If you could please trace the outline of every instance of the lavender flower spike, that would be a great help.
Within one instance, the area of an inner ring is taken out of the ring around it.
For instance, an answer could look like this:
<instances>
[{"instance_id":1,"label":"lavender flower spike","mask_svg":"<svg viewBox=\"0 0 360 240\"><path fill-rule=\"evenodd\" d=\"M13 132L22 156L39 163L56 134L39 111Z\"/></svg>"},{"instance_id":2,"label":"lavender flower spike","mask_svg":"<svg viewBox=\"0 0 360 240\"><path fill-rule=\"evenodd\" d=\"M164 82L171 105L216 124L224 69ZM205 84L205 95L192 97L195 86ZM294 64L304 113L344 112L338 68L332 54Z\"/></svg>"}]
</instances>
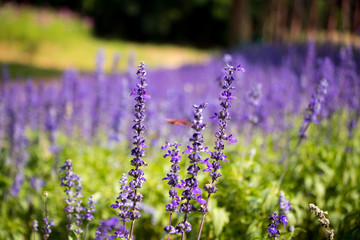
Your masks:
<instances>
[{"instance_id":1,"label":"lavender flower spike","mask_svg":"<svg viewBox=\"0 0 360 240\"><path fill-rule=\"evenodd\" d=\"M233 143L235 143L237 140L231 136L233 134L227 135L226 131L227 127L227 121L231 119L228 111L231 106L230 100L237 98L233 96L232 92L235 88L231 85L235 81L234 74L236 70L243 72L247 71L241 67L241 64L236 68L228 64L227 63L224 69L225 73L226 73L222 82L222 91L220 99L219 97L221 109L220 113L215 113L213 119L217 119L219 127L219 130L215 134L216 140L214 149L216 150L211 153L211 158L214 161L210 162L206 161L207 169L203 170L205 172L211 172L210 175L212 179L211 183L205 185L204 190L208 192L208 196L206 201L199 210L203 214L201 222L197 239L200 240L203 225L205 220L205 216L208 211L208 204L211 194L217 192L217 187L216 189L215 183L221 175L218 171L221 167L220 161L224 161L228 162L227 157L223 152L225 147L223 141L227 140Z\"/></svg>"},{"instance_id":2,"label":"lavender flower spike","mask_svg":"<svg viewBox=\"0 0 360 240\"><path fill-rule=\"evenodd\" d=\"M320 113L321 107L321 105L324 100L326 93L327 95L328 82L326 78L322 78L318 86L317 86L315 94L313 94L310 100L309 104L307 108L307 112L305 116L303 125L301 127L299 132L299 136L300 140L306 138L306 132L311 122L318 124L318 118L317 118Z\"/></svg>"},{"instance_id":3,"label":"lavender flower spike","mask_svg":"<svg viewBox=\"0 0 360 240\"><path fill-rule=\"evenodd\" d=\"M169 152L163 156L165 157L163 158L170 157L171 157L171 162L173 163L171 167L170 173L168 173L166 177L161 180L168 180L168 185L172 187L169 191L169 196L171 199L171 203L167 204L166 207L166 211L170 212L169 225L167 225L164 229L167 234L168 232L168 236L167 239L169 240L170 239L170 235L171 233L175 233L175 228L171 225L172 217L172 216L174 212L178 212L179 201L180 199L177 195L178 193L176 189L178 186L180 177L178 173L179 173L180 168L178 164L180 163L181 159L179 146L181 146L181 144L176 142L172 144L171 144L167 142L161 148L161 149L165 149L169 147L173 148L172 149L167 151Z\"/></svg>"},{"instance_id":4,"label":"lavender flower spike","mask_svg":"<svg viewBox=\"0 0 360 240\"><path fill-rule=\"evenodd\" d=\"M43 233L43 239L46 240L48 239L52 231L51 230L51 226L55 226L53 220L48 221L48 211L47 207L48 199L48 192L45 191L44 194L45 199L44 208L45 212L45 216L42 220L44 223L44 227L41 229Z\"/></svg>"},{"instance_id":5,"label":"lavender flower spike","mask_svg":"<svg viewBox=\"0 0 360 240\"><path fill-rule=\"evenodd\" d=\"M288 223L287 217L284 215L279 215L275 212L273 212L272 216L270 213L269 218L269 223L267 231L269 232L268 237L274 239L274 240L277 238L275 237L280 237L280 232L278 229L278 225L281 223L287 225Z\"/></svg>"},{"instance_id":6,"label":"lavender flower spike","mask_svg":"<svg viewBox=\"0 0 360 240\"><path fill-rule=\"evenodd\" d=\"M130 221L130 201L128 200L128 196L131 189L130 188L127 184L128 184L127 176L126 174L122 174L122 176L119 182L120 184L120 192L118 197L117 198L116 203L111 205L111 208L119 210L118 211L118 215L122 224L123 225L119 225L119 227L116 233L118 237L127 238L129 234L129 232L126 228L125 224Z\"/></svg>"},{"instance_id":7,"label":"lavender flower spike","mask_svg":"<svg viewBox=\"0 0 360 240\"><path fill-rule=\"evenodd\" d=\"M38 221L37 220L33 220L32 225L31 224L34 234L34 240L36 239L36 232L40 231L38 230L38 226L39 228Z\"/></svg>"},{"instance_id":8,"label":"lavender flower spike","mask_svg":"<svg viewBox=\"0 0 360 240\"><path fill-rule=\"evenodd\" d=\"M94 217L92 213L95 212L95 202L93 200L93 196L89 197L91 198L88 198L89 201L87 202L88 206L88 208L86 208L82 209L86 212L84 216L83 217L84 220L87 221L86 229L85 230L84 235L84 239L86 239L86 236L87 234L90 221L94 219Z\"/></svg>"},{"instance_id":9,"label":"lavender flower spike","mask_svg":"<svg viewBox=\"0 0 360 240\"><path fill-rule=\"evenodd\" d=\"M284 215L286 217L288 216L286 215L289 211L290 210L294 209L293 208L289 201L285 197L285 195L283 191L280 191L278 205L279 203L279 215ZM293 228L293 226L290 226L289 229ZM286 230L285 227L284 225L284 230Z\"/></svg>"},{"instance_id":10,"label":"lavender flower spike","mask_svg":"<svg viewBox=\"0 0 360 240\"><path fill-rule=\"evenodd\" d=\"M282 215L286 215L289 211L290 210L294 209L293 208L290 203L285 197L285 195L283 191L280 191L279 198L279 203L278 201L279 207L279 214Z\"/></svg>"},{"instance_id":11,"label":"lavender flower spike","mask_svg":"<svg viewBox=\"0 0 360 240\"><path fill-rule=\"evenodd\" d=\"M65 176L59 177L61 178L61 182L60 186L66 187L65 188L64 192L66 193L67 197L65 201L66 204L65 211L67 215L67 221L68 219L67 227L68 235L73 230L72 219L72 215L74 211L74 206L75 200L73 194L74 196L74 194L71 188L75 186L76 176L72 170L73 163L70 159L65 161L64 166L60 167L60 173L65 170Z\"/></svg>"},{"instance_id":12,"label":"lavender flower spike","mask_svg":"<svg viewBox=\"0 0 360 240\"><path fill-rule=\"evenodd\" d=\"M68 197L65 200L66 205L65 210L67 217L68 222L67 227L68 235L70 236L71 231L74 230L75 234L80 235L83 231L81 227L83 223L83 219L84 217L82 213L84 209L82 206L82 202L81 198L83 197L82 192L81 178L72 171L73 164L70 159L65 161L64 166L60 167L60 173L64 171L66 176L61 176L61 182L60 186L66 187L64 191ZM72 190L73 187L75 187L75 194ZM74 222L76 227L74 227L73 222Z\"/></svg>"},{"instance_id":13,"label":"lavender flower spike","mask_svg":"<svg viewBox=\"0 0 360 240\"><path fill-rule=\"evenodd\" d=\"M143 182L147 180L144 177L144 171L138 168L148 164L140 158L145 157L145 152L144 147L148 147L145 143L145 138L141 135L146 128L143 124L143 122L146 116L145 111L146 107L145 104L150 97L147 93L146 88L147 84L146 80L146 76L145 63L141 60L137 73L137 77L139 82L131 95L135 95L135 102L136 100L135 108L134 121L135 123L132 128L136 134L133 138L133 145L135 146L131 151L131 155L135 156L131 161L131 165L135 167L135 169L131 169L128 173L128 175L133 177L134 179L130 181L129 186L131 189L128 196L128 200L133 203L132 208L128 212L131 223L130 234L129 239L132 239L134 225L134 221L140 217L141 213L137 210L136 205L137 202L141 202L143 197L138 191L142 186Z\"/></svg>"},{"instance_id":14,"label":"lavender flower spike","mask_svg":"<svg viewBox=\"0 0 360 240\"><path fill-rule=\"evenodd\" d=\"M194 205L190 203L191 200L195 200L201 204L205 204L206 200L202 199L202 189L198 188L199 183L196 178L197 175L200 170L199 164L204 163L209 159L202 160L199 153L203 152L207 152L207 148L203 146L204 139L201 131L206 128L206 124L203 123L203 118L202 111L206 104L204 103L202 104L192 106L195 110L194 115L194 119L192 127L195 131L190 139L189 139L192 143L192 147L188 146L186 151L182 153L189 153L188 157L190 160L191 166L187 168L187 172L191 176L188 178L179 185L179 187L184 189L182 193L181 201L186 201L180 205L179 212L185 213L184 220L178 224L175 228L176 232L181 234L181 239L185 238L184 237L184 232L190 232L192 228L190 223L187 220L187 216L193 211L197 211Z\"/></svg>"}]
</instances>

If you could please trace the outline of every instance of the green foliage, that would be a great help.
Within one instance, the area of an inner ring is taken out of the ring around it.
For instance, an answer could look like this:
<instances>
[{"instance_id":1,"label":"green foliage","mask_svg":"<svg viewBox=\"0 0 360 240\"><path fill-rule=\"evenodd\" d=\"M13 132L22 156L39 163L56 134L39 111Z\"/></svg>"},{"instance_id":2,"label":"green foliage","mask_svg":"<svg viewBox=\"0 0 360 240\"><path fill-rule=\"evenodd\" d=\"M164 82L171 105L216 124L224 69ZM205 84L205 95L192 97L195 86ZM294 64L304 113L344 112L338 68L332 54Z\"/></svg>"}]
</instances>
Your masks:
<instances>
[{"instance_id":1,"label":"green foliage","mask_svg":"<svg viewBox=\"0 0 360 240\"><path fill-rule=\"evenodd\" d=\"M308 203L312 201L330 213L328 217L338 239L357 239L359 235L359 210L358 200L360 196L358 185L360 180L359 165L360 133L358 128L353 139L348 139L346 126L338 125L339 121L343 122L347 117L346 113L339 112L331 121L325 119L320 126L312 125L308 137L290 160L290 165L281 187L295 208L289 212L289 226L295 226L295 231L288 233L288 227L281 230L283 239L322 239L323 232L316 220L308 211ZM226 151L231 164L223 164L222 177L217 184L218 192L211 197L210 210L206 217L202 239L266 239L268 219L268 215L279 209L277 204L279 191L278 179L283 169L280 160L288 144L290 148L297 142L297 132L296 128L285 134L270 133L266 138L259 132L251 137L240 137L238 143L227 146ZM30 141L29 158L25 173L26 179L18 197L14 198L7 192L12 183L13 167L6 163L6 147L2 148L0 161L1 167L0 187L1 187L0 215L3 224L0 225L0 239L30 237L32 220L37 219L40 224L43 217L43 191L49 191L49 216L56 223L51 239L63 239L67 236L65 231L66 219L64 209L65 194L59 185L60 181L58 174L52 171L53 156L48 150L49 144L44 136L36 132L26 131ZM117 214L110 206L115 200L118 194L120 175L128 171L130 157L129 148L125 142L113 145L100 142L91 144L60 134L58 143L62 148L60 156L61 164L70 157L74 163L74 171L83 178L84 203L93 194L96 202L95 220L90 225L89 239L93 237L100 220ZM169 169L170 163L162 158L163 152L153 146L147 152L146 160L149 164L145 171L147 181L141 190L144 197L144 203L157 209L154 216L144 212L142 217L135 225L135 234L138 239L167 239L162 229L168 222L168 214L165 210L165 205L169 202L167 183L161 180ZM189 220L193 226L193 230L186 239L195 239L201 218L200 213L193 213ZM29 182L30 176L36 176L46 180L46 185L40 190L36 191ZM182 220L182 214L174 214L173 225ZM206 175L201 178L201 187L210 179ZM280 136L287 138L278 141ZM208 140L210 147L213 140Z\"/></svg>"},{"instance_id":2,"label":"green foliage","mask_svg":"<svg viewBox=\"0 0 360 240\"><path fill-rule=\"evenodd\" d=\"M37 10L36 8L22 7L11 5L0 6L0 40L26 42L35 45L38 43L43 42L59 41L59 39L64 39L64 36L86 36L90 33L91 27L90 23L86 22L82 19L69 11L57 12L46 9Z\"/></svg>"}]
</instances>

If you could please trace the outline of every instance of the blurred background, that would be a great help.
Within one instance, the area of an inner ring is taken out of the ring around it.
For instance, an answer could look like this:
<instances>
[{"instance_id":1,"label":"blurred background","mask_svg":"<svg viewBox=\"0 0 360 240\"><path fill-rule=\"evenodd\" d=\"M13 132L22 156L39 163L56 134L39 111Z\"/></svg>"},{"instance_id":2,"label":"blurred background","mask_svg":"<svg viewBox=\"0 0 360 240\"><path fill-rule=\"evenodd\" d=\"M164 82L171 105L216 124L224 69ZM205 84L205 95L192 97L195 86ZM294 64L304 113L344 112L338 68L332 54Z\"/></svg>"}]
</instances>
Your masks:
<instances>
[{"instance_id":1,"label":"blurred background","mask_svg":"<svg viewBox=\"0 0 360 240\"><path fill-rule=\"evenodd\" d=\"M67 67L75 67L80 70L89 71L95 66L93 59L98 48L103 47L109 56L116 51L125 57L134 52L137 58L146 59L153 66L177 67L186 63L203 62L209 58L209 54L230 48L238 48L247 44L262 43L276 43L305 42L310 38L320 42L330 41L336 44L348 44L359 45L360 23L360 1L356 0L212 0L175 1L157 0L152 1L138 0L50 0L27 0L23 1L4 0L0 2L0 63L10 65L10 73L14 75L14 67L18 75L26 76L55 74ZM125 68L126 60L121 62L121 67ZM105 68L110 69L110 61Z\"/></svg>"},{"instance_id":2,"label":"blurred background","mask_svg":"<svg viewBox=\"0 0 360 240\"><path fill-rule=\"evenodd\" d=\"M168 222L164 206L169 202L167 184L160 179L170 170L170 162L164 158L160 146L166 141L182 141L184 151L193 130L185 124L170 123L192 121L192 104L207 102L204 119L209 126L204 133L205 144L213 149L218 124L208 118L219 111L219 89L225 75L224 64L241 64L248 72L235 72L235 97L230 111L231 119L228 129L239 141L235 144L225 146L231 164L224 164L222 170L223 178L216 184L220 190L210 203L211 208L204 227L203 239L213 240L244 239L266 239L269 214L279 209L278 200L279 190L283 190L294 208L288 213L289 225L295 227L294 231L280 230L288 238L312 240L325 238L324 230L308 209L308 203L315 203L328 212L337 239L360 240L360 161L360 0L99 0L42 0L10 1L0 0L0 239L33 239L32 221L37 219L41 228L44 213L42 191L49 192L49 216L55 222L50 239L65 239L67 222L64 210L64 190L60 188L59 168L69 157L73 160L74 170L83 180L83 205L92 194L96 202L95 220L90 223L88 236L93 238L101 220L114 216L117 212L109 207L115 200L119 191L119 177L130 169L134 100L130 95L137 83L136 66L140 60L145 61L149 86L146 92L151 96L146 112L146 159L149 163L145 171L147 182L141 190L145 198L142 207L143 216L135 225L136 239L167 239L163 229ZM187 239L194 239L201 215L194 214L188 219L193 225L193 231L187 235ZM299 129L304 126L304 117L309 136L299 146ZM202 174L199 180L202 187L209 181L208 176ZM287 175L279 182L287 160L289 164ZM183 159L181 169L187 168L189 163ZM179 214L173 220L179 222L183 215ZM186 171L182 171L181 178L187 178ZM38 240L42 233L34 233Z\"/></svg>"}]
</instances>

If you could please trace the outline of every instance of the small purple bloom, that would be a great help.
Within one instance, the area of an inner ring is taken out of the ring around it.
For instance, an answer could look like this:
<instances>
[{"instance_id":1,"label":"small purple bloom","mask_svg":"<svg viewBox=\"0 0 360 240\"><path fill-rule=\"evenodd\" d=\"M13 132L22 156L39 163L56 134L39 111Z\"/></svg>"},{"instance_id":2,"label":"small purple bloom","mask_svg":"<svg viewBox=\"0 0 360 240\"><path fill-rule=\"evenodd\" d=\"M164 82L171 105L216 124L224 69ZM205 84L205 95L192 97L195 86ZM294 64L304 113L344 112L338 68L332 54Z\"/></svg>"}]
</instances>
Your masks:
<instances>
[{"instance_id":1,"label":"small purple bloom","mask_svg":"<svg viewBox=\"0 0 360 240\"><path fill-rule=\"evenodd\" d=\"M280 216L275 212L272 213L274 214L270 214L269 217L269 223L267 231L269 232L268 237L271 238L275 239L276 237L280 237L280 232L278 229L278 225L281 223L287 225L288 223L287 217L284 215L280 215Z\"/></svg>"}]
</instances>

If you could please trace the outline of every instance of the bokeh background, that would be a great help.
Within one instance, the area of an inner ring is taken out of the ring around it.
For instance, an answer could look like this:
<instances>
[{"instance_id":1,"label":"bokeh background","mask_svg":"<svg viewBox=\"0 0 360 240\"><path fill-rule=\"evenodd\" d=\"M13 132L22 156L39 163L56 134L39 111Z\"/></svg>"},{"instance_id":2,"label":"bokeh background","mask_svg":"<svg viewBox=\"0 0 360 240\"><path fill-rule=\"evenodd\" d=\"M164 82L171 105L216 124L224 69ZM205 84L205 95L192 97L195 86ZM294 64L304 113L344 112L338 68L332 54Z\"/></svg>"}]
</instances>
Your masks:
<instances>
[{"instance_id":1,"label":"bokeh background","mask_svg":"<svg viewBox=\"0 0 360 240\"><path fill-rule=\"evenodd\" d=\"M241 64L248 72L235 72L234 94L236 98L230 111L231 119L228 130L239 140L236 144L227 144L225 150L231 164L223 164L222 177L217 184L219 190L210 203L211 210L207 216L202 239L267 239L268 215L279 209L278 198L281 189L294 207L288 214L289 223L295 230L281 229L283 239L325 239L324 230L308 210L308 203L314 203L328 211L331 227L335 229L335 239L360 239L360 131L358 125L360 115L360 0L150 0L44 0L10 1L0 0L0 220L0 239L33 239L32 220L37 219L43 228L44 204L43 190L49 193L49 216L55 222L50 239L66 239L65 193L61 190L58 169L69 157L74 163L74 170L83 180L83 204L92 194L96 202L95 218L89 226L88 239L93 239L100 221L117 214L110 206L118 196L120 176L130 169L134 101L130 95L137 83L136 70L140 59L147 63L150 100L147 107L146 140L150 148L146 150L147 167L145 173L148 180L141 189L145 201L141 207L144 216L135 224L135 239L166 239L163 227L169 222L165 206L168 202L168 185L162 180L171 165L160 148L165 141L181 141L185 151L192 130L185 124L171 124L167 119L192 121L192 104L207 102L204 120L209 126L204 134L206 145L213 149L217 124L208 118L219 109L219 86L224 76L224 63ZM312 112L311 98L318 93L319 82L325 78L328 83L327 92ZM308 137L299 143L299 128L303 126L305 114L314 114L307 132ZM189 217L194 229L185 239L195 239L201 215L197 212ZM199 178L201 187L209 181L209 176L202 174ZM184 154L181 169L189 167ZM183 219L180 213L174 217L174 222ZM288 169L282 180L278 182L288 164ZM40 239L41 233L35 233L36 239ZM180 177L187 178L184 170ZM174 235L171 239L181 239Z\"/></svg>"},{"instance_id":2,"label":"bokeh background","mask_svg":"<svg viewBox=\"0 0 360 240\"><path fill-rule=\"evenodd\" d=\"M281 0L277 1L257 0L210 0L180 1L133 1L119 0L103 1L99 0L15 1L2 0L0 20L0 62L9 64L11 75L16 74L11 70L15 66L17 75L30 76L34 68L40 74L50 75L69 67L90 71L94 65L92 60L98 48L102 46L110 57L117 50L123 57L136 52L137 59L143 57L154 67L161 66L176 67L188 62L201 62L209 58L209 53L218 52L226 48L237 48L255 43L284 43L295 42L304 43L310 38L322 42L359 45L360 13L359 1L355 0ZM124 57L121 66L124 70L126 65ZM107 65L108 70L111 65L110 60Z\"/></svg>"}]
</instances>

